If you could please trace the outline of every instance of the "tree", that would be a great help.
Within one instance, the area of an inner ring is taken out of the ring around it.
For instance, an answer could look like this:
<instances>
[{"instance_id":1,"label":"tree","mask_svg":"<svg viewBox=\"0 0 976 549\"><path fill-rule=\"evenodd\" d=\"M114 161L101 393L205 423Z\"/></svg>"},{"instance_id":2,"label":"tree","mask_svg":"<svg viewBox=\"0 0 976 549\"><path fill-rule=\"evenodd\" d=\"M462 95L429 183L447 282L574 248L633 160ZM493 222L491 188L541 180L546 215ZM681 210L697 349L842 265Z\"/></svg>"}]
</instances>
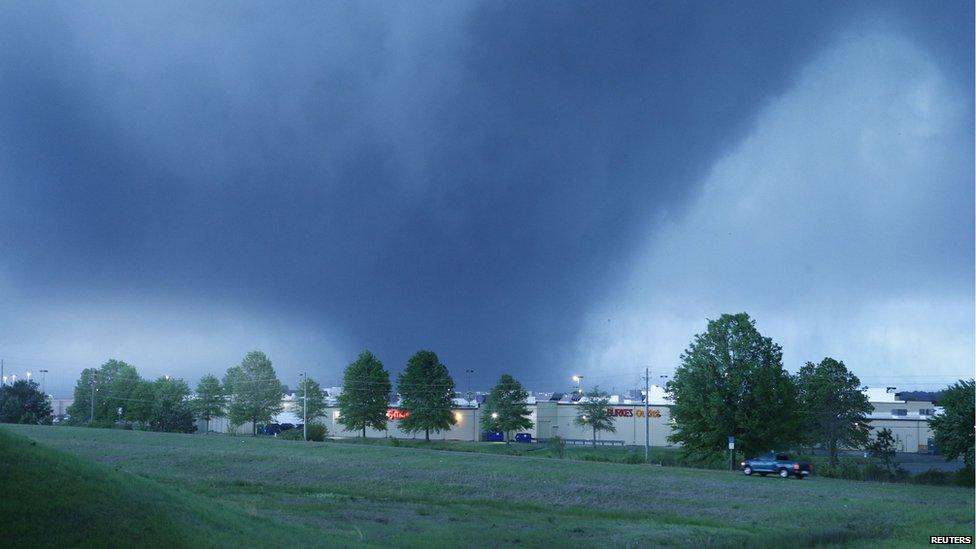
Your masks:
<instances>
[{"instance_id":1,"label":"tree","mask_svg":"<svg viewBox=\"0 0 976 549\"><path fill-rule=\"evenodd\" d=\"M252 435L256 435L256 427L258 422L271 420L274 416L282 411L282 386L276 375L271 362L265 354L259 351L254 351L247 354L240 365L229 368L224 378L224 384L229 398L228 415L233 425L240 425L247 421L252 421Z\"/></svg>"},{"instance_id":2,"label":"tree","mask_svg":"<svg viewBox=\"0 0 976 549\"><path fill-rule=\"evenodd\" d=\"M929 421L931 427L934 432L934 442L938 450L950 461L962 455L966 466L971 472L974 467L974 431L973 426L976 422L976 407L974 403L976 399L976 382L969 380L961 380L946 389L939 403L943 409L942 413Z\"/></svg>"},{"instance_id":3,"label":"tree","mask_svg":"<svg viewBox=\"0 0 976 549\"><path fill-rule=\"evenodd\" d=\"M325 411L325 395L319 383L309 377L304 381L299 383L296 393L297 401L299 407L296 411L296 416L301 417L306 413L308 423L313 422L317 418L323 416ZM307 391L307 405L302 402Z\"/></svg>"},{"instance_id":4,"label":"tree","mask_svg":"<svg viewBox=\"0 0 976 549\"><path fill-rule=\"evenodd\" d=\"M136 423L144 427L148 427L152 415L154 402L156 397L154 383L148 380L140 380L130 394L130 399L125 403L122 416L124 420Z\"/></svg>"},{"instance_id":5,"label":"tree","mask_svg":"<svg viewBox=\"0 0 976 549\"><path fill-rule=\"evenodd\" d=\"M410 358L405 369L398 378L398 388L402 401L401 407L410 414L400 422L400 428L407 432L425 431L425 440L429 441L431 429L437 432L448 429L456 422L452 410L455 386L446 366L441 363L433 351L420 350Z\"/></svg>"},{"instance_id":6,"label":"tree","mask_svg":"<svg viewBox=\"0 0 976 549\"><path fill-rule=\"evenodd\" d=\"M142 380L135 367L120 360L110 359L98 369L90 368L83 370L74 390L74 401L67 411L75 423L114 423L118 418L118 408L122 408L128 420L130 409L137 408L145 395L139 394ZM93 384L95 397L94 418L91 411Z\"/></svg>"},{"instance_id":7,"label":"tree","mask_svg":"<svg viewBox=\"0 0 976 549\"><path fill-rule=\"evenodd\" d=\"M793 443L799 439L796 388L790 376L783 370L781 347L759 333L753 321L745 312L733 315L724 314L717 320L710 320L705 333L696 335L693 342L681 356L681 362L667 388L674 402L670 412L675 426L669 441L682 444L682 453L690 459L704 460L724 453L728 436L735 436L740 449L747 454L755 454Z\"/></svg>"},{"instance_id":8,"label":"tree","mask_svg":"<svg viewBox=\"0 0 976 549\"><path fill-rule=\"evenodd\" d=\"M337 399L340 412L339 422L348 430L360 430L365 439L367 426L381 431L386 428L390 395L392 388L389 375L381 361L366 349L355 360L346 367L343 378L343 390Z\"/></svg>"},{"instance_id":9,"label":"tree","mask_svg":"<svg viewBox=\"0 0 976 549\"><path fill-rule=\"evenodd\" d=\"M528 393L517 380L508 374L503 374L486 399L481 421L482 427L488 431L503 432L507 443L510 439L510 431L531 429L534 424L529 418L531 414L526 405Z\"/></svg>"},{"instance_id":10,"label":"tree","mask_svg":"<svg viewBox=\"0 0 976 549\"><path fill-rule=\"evenodd\" d=\"M46 424L51 422L52 410L49 398L38 390L38 385L35 381L19 380L12 384L0 386L0 423Z\"/></svg>"},{"instance_id":11,"label":"tree","mask_svg":"<svg viewBox=\"0 0 976 549\"><path fill-rule=\"evenodd\" d=\"M874 440L867 444L866 449L870 451L874 457L879 458L890 475L894 470L896 452L895 441L891 429L883 428L878 431Z\"/></svg>"},{"instance_id":12,"label":"tree","mask_svg":"<svg viewBox=\"0 0 976 549\"><path fill-rule=\"evenodd\" d=\"M223 388L218 378L211 374L207 374L200 379L196 388L196 395L193 403L193 407L197 417L206 421L206 432L210 432L209 426L210 420L215 418L224 417L226 413L225 409L227 399Z\"/></svg>"},{"instance_id":13,"label":"tree","mask_svg":"<svg viewBox=\"0 0 976 549\"><path fill-rule=\"evenodd\" d=\"M610 411L608 394L600 390L599 387L595 387L585 394L585 399L581 399L578 405L576 417L574 423L581 426L588 426L592 429L593 435L593 445L596 446L597 434L598 431L604 431L614 433L616 432L615 421Z\"/></svg>"},{"instance_id":14,"label":"tree","mask_svg":"<svg viewBox=\"0 0 976 549\"><path fill-rule=\"evenodd\" d=\"M156 379L152 385L154 398L148 423L150 429L154 431L177 432L190 433L196 430L193 419L193 413L190 401L190 388L184 380L166 377Z\"/></svg>"},{"instance_id":15,"label":"tree","mask_svg":"<svg viewBox=\"0 0 976 549\"><path fill-rule=\"evenodd\" d=\"M818 364L808 363L802 367L796 378L800 415L803 424L801 432L806 433L809 441L818 443L828 450L830 466L836 466L838 448L842 445L860 449L869 439L868 416L873 409L862 389L859 379L847 369L844 363L827 357Z\"/></svg>"}]
</instances>

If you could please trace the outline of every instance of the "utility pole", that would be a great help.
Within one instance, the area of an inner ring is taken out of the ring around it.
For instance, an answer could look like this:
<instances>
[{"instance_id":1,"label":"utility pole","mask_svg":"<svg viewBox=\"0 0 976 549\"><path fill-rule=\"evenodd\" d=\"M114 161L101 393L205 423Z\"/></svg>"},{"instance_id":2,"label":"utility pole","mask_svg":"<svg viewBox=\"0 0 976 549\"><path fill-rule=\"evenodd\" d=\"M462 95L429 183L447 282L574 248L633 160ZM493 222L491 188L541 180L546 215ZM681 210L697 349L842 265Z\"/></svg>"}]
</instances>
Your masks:
<instances>
[{"instance_id":1,"label":"utility pole","mask_svg":"<svg viewBox=\"0 0 976 549\"><path fill-rule=\"evenodd\" d=\"M650 446L649 435L649 422L650 418L649 409L649 368L645 368L645 374L644 378L645 382L645 395L644 400L645 404L644 408L645 424L645 463L649 462L649 450Z\"/></svg>"},{"instance_id":2,"label":"utility pole","mask_svg":"<svg viewBox=\"0 0 976 549\"><path fill-rule=\"evenodd\" d=\"M473 441L478 442L477 431L477 401L475 393L472 387L472 374L476 371L473 369L466 369L465 371L468 375L469 397L469 402L473 402Z\"/></svg>"},{"instance_id":3,"label":"utility pole","mask_svg":"<svg viewBox=\"0 0 976 549\"><path fill-rule=\"evenodd\" d=\"M93 425L93 421L95 410L95 373L93 370L90 381L91 389L91 405L90 422L90 426Z\"/></svg>"},{"instance_id":4,"label":"utility pole","mask_svg":"<svg viewBox=\"0 0 976 549\"><path fill-rule=\"evenodd\" d=\"M307 371L302 373L303 379L303 439L307 441L307 377Z\"/></svg>"},{"instance_id":5,"label":"utility pole","mask_svg":"<svg viewBox=\"0 0 976 549\"><path fill-rule=\"evenodd\" d=\"M46 373L48 373L48 369L42 369L38 371L42 374L42 385L41 383L42 394L46 393L45 392L45 389Z\"/></svg>"}]
</instances>

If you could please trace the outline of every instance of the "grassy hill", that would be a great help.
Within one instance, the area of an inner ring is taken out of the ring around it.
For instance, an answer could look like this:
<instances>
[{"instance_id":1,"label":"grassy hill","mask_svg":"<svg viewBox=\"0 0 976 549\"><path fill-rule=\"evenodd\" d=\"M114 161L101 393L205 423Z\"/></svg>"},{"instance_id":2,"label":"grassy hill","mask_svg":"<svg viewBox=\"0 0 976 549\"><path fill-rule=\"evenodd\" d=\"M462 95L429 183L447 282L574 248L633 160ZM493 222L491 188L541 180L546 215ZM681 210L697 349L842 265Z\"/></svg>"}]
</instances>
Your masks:
<instances>
[{"instance_id":1,"label":"grassy hill","mask_svg":"<svg viewBox=\"0 0 976 549\"><path fill-rule=\"evenodd\" d=\"M127 520L129 530L114 532L115 540L131 540L130 533L155 519L162 522L152 533L176 527L187 531L163 534L183 545L232 545L243 535L253 535L248 545L283 544L342 546L354 541L389 546L575 545L580 546L736 545L763 546L834 544L854 546L915 546L928 543L929 535L973 535L973 491L960 488L854 482L817 477L803 481L747 477L729 472L566 460L541 457L449 452L413 448L350 444L294 442L261 438L170 434L76 428L7 425L0 428L27 436L41 443L100 464L68 459L70 467L92 467L114 485L129 484L134 492L125 496L141 503L104 505L98 515L77 522L74 528L93 528L92 520ZM46 497L72 508L82 506L83 498L61 495L56 481L45 486ZM246 534L243 526L260 520L262 531ZM29 534L40 540L48 530L41 525ZM161 518L137 510L159 506ZM48 507L43 522L60 519ZM40 478L47 466L19 481ZM146 504L147 492L155 493L159 503ZM46 450L49 460L64 460L63 455Z\"/></svg>"},{"instance_id":2,"label":"grassy hill","mask_svg":"<svg viewBox=\"0 0 976 549\"><path fill-rule=\"evenodd\" d=\"M283 545L296 539L314 543L314 531L299 531L285 539L261 523L261 516L231 508L177 487L165 486L142 477L50 448L0 428L0 536L0 545L18 547L54 547L77 546L106 547L130 546L138 540L139 545L177 547L222 546L257 543L263 546Z\"/></svg>"}]
</instances>

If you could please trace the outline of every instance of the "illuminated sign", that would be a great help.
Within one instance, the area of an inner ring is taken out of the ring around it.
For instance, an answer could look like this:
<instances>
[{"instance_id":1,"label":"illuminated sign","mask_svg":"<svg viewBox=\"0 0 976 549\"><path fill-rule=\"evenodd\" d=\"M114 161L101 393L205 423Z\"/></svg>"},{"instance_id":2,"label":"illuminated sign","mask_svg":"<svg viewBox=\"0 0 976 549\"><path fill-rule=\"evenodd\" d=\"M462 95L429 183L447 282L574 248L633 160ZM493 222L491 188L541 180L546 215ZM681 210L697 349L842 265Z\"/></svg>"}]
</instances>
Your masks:
<instances>
[{"instance_id":1,"label":"illuminated sign","mask_svg":"<svg viewBox=\"0 0 976 549\"><path fill-rule=\"evenodd\" d=\"M641 408L636 409L632 408L608 408L609 415L612 417L644 417L644 410ZM651 409L647 412L649 417L654 418L661 417L661 412L657 409Z\"/></svg>"},{"instance_id":2,"label":"illuminated sign","mask_svg":"<svg viewBox=\"0 0 976 549\"><path fill-rule=\"evenodd\" d=\"M394 408L389 408L386 413L388 420L393 421L401 420L405 419L410 416L410 412Z\"/></svg>"}]
</instances>

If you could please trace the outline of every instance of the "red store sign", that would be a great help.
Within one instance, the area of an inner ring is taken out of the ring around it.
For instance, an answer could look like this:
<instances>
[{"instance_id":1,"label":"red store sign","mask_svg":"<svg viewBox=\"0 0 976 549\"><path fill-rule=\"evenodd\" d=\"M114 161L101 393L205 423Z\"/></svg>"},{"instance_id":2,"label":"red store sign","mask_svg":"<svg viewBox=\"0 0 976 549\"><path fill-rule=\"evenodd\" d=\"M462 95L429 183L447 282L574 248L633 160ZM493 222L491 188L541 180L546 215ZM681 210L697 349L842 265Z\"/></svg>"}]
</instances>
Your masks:
<instances>
[{"instance_id":1,"label":"red store sign","mask_svg":"<svg viewBox=\"0 0 976 549\"><path fill-rule=\"evenodd\" d=\"M403 420L410 416L410 412L394 408L389 408L386 413L387 418L391 421Z\"/></svg>"}]
</instances>

